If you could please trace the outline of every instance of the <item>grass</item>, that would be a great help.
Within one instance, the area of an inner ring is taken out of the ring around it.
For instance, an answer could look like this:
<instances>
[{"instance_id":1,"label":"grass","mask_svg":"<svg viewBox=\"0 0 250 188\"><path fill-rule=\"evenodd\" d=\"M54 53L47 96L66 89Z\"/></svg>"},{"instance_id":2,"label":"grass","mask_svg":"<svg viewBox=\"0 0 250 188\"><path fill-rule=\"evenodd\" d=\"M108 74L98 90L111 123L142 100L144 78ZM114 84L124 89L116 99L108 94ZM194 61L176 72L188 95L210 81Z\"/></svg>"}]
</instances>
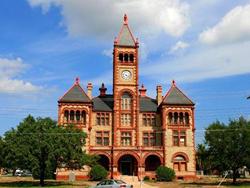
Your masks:
<instances>
[{"instance_id":1,"label":"grass","mask_svg":"<svg viewBox=\"0 0 250 188\"><path fill-rule=\"evenodd\" d=\"M205 177L201 179L193 182L178 181L170 182L154 182L150 181L144 182L146 184L152 186L152 188L200 188L204 187L209 188L207 187L215 188L219 184L220 178L217 178ZM22 187L35 188L40 187L39 184L39 180L34 180L30 177L6 177L0 176L0 188L13 188ZM83 181L69 182L67 181L45 180L45 187L56 188L78 188L90 187L97 184L95 183L97 182ZM250 188L250 179L241 179L237 180L237 184L236 185L232 185L232 180L230 179L226 179L226 181L222 184L221 188Z\"/></svg>"},{"instance_id":2,"label":"grass","mask_svg":"<svg viewBox=\"0 0 250 188\"><path fill-rule=\"evenodd\" d=\"M39 182L39 180L33 180L32 178L22 177L0 177L0 188L11 188L22 187L35 188L40 187ZM76 188L79 187L83 188L86 187L90 187L91 183L92 182L78 181L77 181L73 183L65 181L47 180L45 182L45 187L58 188L68 188L72 187Z\"/></svg>"}]
</instances>

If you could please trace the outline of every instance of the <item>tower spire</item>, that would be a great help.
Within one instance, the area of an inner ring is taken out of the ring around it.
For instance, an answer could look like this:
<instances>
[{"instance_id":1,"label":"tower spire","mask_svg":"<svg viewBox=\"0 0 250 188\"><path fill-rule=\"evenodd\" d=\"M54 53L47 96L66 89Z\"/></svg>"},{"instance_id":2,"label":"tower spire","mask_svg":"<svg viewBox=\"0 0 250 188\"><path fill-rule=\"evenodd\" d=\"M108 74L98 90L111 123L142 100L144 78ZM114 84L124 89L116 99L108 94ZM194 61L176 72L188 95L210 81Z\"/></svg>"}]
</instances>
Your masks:
<instances>
[{"instance_id":1,"label":"tower spire","mask_svg":"<svg viewBox=\"0 0 250 188\"><path fill-rule=\"evenodd\" d=\"M126 14L124 14L124 24L128 24L128 18Z\"/></svg>"},{"instance_id":2,"label":"tower spire","mask_svg":"<svg viewBox=\"0 0 250 188\"><path fill-rule=\"evenodd\" d=\"M128 23L128 18L127 14L124 14L123 23L122 27L117 37L115 38L114 43L116 45L122 46L137 47L139 46L139 44L138 40L134 40L136 39L134 38L132 32L130 30Z\"/></svg>"}]
</instances>

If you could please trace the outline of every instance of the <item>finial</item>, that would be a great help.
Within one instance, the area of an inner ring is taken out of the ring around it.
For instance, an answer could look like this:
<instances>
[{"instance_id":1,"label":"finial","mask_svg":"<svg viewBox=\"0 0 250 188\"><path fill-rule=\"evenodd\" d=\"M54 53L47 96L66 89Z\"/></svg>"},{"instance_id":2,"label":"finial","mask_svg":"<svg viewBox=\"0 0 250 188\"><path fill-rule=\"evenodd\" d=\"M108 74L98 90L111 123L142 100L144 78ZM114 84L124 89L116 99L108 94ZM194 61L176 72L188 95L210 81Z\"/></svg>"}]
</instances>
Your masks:
<instances>
[{"instance_id":1,"label":"finial","mask_svg":"<svg viewBox=\"0 0 250 188\"><path fill-rule=\"evenodd\" d=\"M103 82L101 86L103 89L105 86Z\"/></svg>"},{"instance_id":2,"label":"finial","mask_svg":"<svg viewBox=\"0 0 250 188\"><path fill-rule=\"evenodd\" d=\"M141 88L144 88L144 84L143 85L142 83Z\"/></svg>"},{"instance_id":3,"label":"finial","mask_svg":"<svg viewBox=\"0 0 250 188\"><path fill-rule=\"evenodd\" d=\"M175 85L175 80L172 80L172 85L175 86L176 84Z\"/></svg>"},{"instance_id":4,"label":"finial","mask_svg":"<svg viewBox=\"0 0 250 188\"><path fill-rule=\"evenodd\" d=\"M76 85L79 85L80 80L79 77L76 77L75 82Z\"/></svg>"},{"instance_id":5,"label":"finial","mask_svg":"<svg viewBox=\"0 0 250 188\"><path fill-rule=\"evenodd\" d=\"M126 14L124 14L124 24L128 24L128 18Z\"/></svg>"},{"instance_id":6,"label":"finial","mask_svg":"<svg viewBox=\"0 0 250 188\"><path fill-rule=\"evenodd\" d=\"M114 44L117 44L118 43L118 39L119 38L115 37L114 42Z\"/></svg>"}]
</instances>

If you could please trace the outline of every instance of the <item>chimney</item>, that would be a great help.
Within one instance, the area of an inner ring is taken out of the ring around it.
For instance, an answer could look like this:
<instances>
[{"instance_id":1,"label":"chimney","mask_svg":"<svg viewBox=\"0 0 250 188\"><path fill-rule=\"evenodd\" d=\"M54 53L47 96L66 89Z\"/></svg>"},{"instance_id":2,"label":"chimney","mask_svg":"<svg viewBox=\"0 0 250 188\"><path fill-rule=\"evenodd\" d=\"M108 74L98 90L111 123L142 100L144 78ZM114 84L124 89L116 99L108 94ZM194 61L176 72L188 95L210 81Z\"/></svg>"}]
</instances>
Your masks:
<instances>
[{"instance_id":1,"label":"chimney","mask_svg":"<svg viewBox=\"0 0 250 188\"><path fill-rule=\"evenodd\" d=\"M158 85L156 88L157 94L156 98L158 106L161 104L162 100L162 86Z\"/></svg>"},{"instance_id":2,"label":"chimney","mask_svg":"<svg viewBox=\"0 0 250 188\"><path fill-rule=\"evenodd\" d=\"M93 87L92 83L88 83L87 88L87 94L90 99L92 99L92 91Z\"/></svg>"},{"instance_id":3,"label":"chimney","mask_svg":"<svg viewBox=\"0 0 250 188\"><path fill-rule=\"evenodd\" d=\"M106 94L107 87L106 89L104 84L103 82L101 88L99 88L100 94L100 96L105 96Z\"/></svg>"},{"instance_id":4,"label":"chimney","mask_svg":"<svg viewBox=\"0 0 250 188\"><path fill-rule=\"evenodd\" d=\"M75 85L79 85L80 81L79 77L76 77L75 81Z\"/></svg>"},{"instance_id":5,"label":"chimney","mask_svg":"<svg viewBox=\"0 0 250 188\"><path fill-rule=\"evenodd\" d=\"M143 83L140 89L139 88L139 93L141 97L145 97L146 95L146 91L148 90L144 87Z\"/></svg>"}]
</instances>

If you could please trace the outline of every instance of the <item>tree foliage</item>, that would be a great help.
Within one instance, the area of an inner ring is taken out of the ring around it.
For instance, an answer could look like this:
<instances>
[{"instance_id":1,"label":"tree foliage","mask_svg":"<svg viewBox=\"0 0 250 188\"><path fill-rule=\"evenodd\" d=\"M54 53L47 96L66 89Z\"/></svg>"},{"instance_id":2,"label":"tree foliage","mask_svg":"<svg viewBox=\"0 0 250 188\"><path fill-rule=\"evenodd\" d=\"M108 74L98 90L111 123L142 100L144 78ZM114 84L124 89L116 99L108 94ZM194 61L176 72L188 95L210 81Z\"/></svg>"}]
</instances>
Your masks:
<instances>
[{"instance_id":1,"label":"tree foliage","mask_svg":"<svg viewBox=\"0 0 250 188\"><path fill-rule=\"evenodd\" d=\"M249 166L250 146L250 122L242 117L236 120L230 120L228 125L223 124L218 121L213 123L206 129L205 136L205 140L208 150L208 154L211 159L212 168L218 170L221 174L226 171L232 171L233 182L235 183L238 175L238 170L244 166Z\"/></svg>"},{"instance_id":2,"label":"tree foliage","mask_svg":"<svg viewBox=\"0 0 250 188\"><path fill-rule=\"evenodd\" d=\"M102 180L106 178L108 174L107 170L102 166L98 164L94 166L93 166L90 171L89 174L91 180L96 181Z\"/></svg>"},{"instance_id":3,"label":"tree foliage","mask_svg":"<svg viewBox=\"0 0 250 188\"><path fill-rule=\"evenodd\" d=\"M7 168L16 169L18 168L30 170L34 176L40 179L41 186L44 186L44 178L51 178L58 167L63 167L71 169L79 169L85 164L94 161L94 157L89 157L82 149L85 143L86 134L79 129L71 125L65 127L56 125L56 122L49 118L33 118L32 116L28 116L18 125L16 129L12 129L5 133L3 140L3 154L4 152L3 166Z\"/></svg>"},{"instance_id":4,"label":"tree foliage","mask_svg":"<svg viewBox=\"0 0 250 188\"><path fill-rule=\"evenodd\" d=\"M206 174L210 174L211 172L211 161L208 151L208 149L207 149L205 144L199 144L197 145L196 154L197 158L195 159L197 159L196 163L197 165L197 169L203 171L205 175Z\"/></svg>"},{"instance_id":5,"label":"tree foliage","mask_svg":"<svg viewBox=\"0 0 250 188\"><path fill-rule=\"evenodd\" d=\"M159 166L156 170L157 178L158 181L172 181L175 177L175 173L173 169L163 166Z\"/></svg>"},{"instance_id":6,"label":"tree foliage","mask_svg":"<svg viewBox=\"0 0 250 188\"><path fill-rule=\"evenodd\" d=\"M2 166L3 168L3 147L4 149L2 137L0 137L0 170Z\"/></svg>"}]
</instances>

